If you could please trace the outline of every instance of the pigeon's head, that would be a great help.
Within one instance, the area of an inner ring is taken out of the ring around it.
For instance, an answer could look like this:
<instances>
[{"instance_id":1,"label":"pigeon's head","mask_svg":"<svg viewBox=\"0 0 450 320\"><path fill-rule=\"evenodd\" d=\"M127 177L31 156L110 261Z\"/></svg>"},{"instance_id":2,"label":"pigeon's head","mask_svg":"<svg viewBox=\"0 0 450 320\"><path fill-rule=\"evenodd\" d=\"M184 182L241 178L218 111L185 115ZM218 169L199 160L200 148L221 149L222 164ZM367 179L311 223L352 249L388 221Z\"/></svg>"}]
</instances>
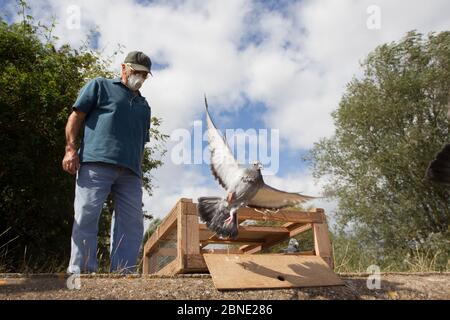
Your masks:
<instances>
[{"instance_id":1,"label":"pigeon's head","mask_svg":"<svg viewBox=\"0 0 450 320\"><path fill-rule=\"evenodd\" d=\"M252 163L254 169L261 170L263 167L261 163L262 162L256 161L254 161L253 164Z\"/></svg>"},{"instance_id":2,"label":"pigeon's head","mask_svg":"<svg viewBox=\"0 0 450 320\"><path fill-rule=\"evenodd\" d=\"M293 238L291 238L288 245L292 247L298 248L299 247L299 243L297 239Z\"/></svg>"}]
</instances>

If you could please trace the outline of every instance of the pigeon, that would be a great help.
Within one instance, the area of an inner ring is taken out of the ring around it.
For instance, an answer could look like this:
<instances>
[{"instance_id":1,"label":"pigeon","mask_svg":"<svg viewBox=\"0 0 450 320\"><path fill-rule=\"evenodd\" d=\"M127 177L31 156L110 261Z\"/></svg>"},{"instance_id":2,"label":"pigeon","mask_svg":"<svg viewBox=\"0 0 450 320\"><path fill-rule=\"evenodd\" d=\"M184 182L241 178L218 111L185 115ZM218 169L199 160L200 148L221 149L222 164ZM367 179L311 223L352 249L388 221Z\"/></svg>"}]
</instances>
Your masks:
<instances>
[{"instance_id":1,"label":"pigeon","mask_svg":"<svg viewBox=\"0 0 450 320\"><path fill-rule=\"evenodd\" d=\"M219 183L227 192L227 198L215 197L202 197L198 198L198 213L200 217L206 224L209 229L213 231L221 238L237 238L238 234L238 224L237 213L238 209L245 206L258 209L271 210L276 210L296 205L317 197L303 195L299 193L287 192L274 188L266 184L261 173L262 166L259 161L253 162L250 166L244 167L239 165L233 155L226 141L221 135L215 126L209 113L207 100L205 95L205 102L206 120L208 129L207 133L210 153L211 155L211 167L212 174Z\"/></svg>"},{"instance_id":2,"label":"pigeon","mask_svg":"<svg viewBox=\"0 0 450 320\"><path fill-rule=\"evenodd\" d=\"M282 250L284 251L282 252L287 253L294 253L299 252L299 243L297 239L293 238L292 238L289 240L288 247Z\"/></svg>"}]
</instances>

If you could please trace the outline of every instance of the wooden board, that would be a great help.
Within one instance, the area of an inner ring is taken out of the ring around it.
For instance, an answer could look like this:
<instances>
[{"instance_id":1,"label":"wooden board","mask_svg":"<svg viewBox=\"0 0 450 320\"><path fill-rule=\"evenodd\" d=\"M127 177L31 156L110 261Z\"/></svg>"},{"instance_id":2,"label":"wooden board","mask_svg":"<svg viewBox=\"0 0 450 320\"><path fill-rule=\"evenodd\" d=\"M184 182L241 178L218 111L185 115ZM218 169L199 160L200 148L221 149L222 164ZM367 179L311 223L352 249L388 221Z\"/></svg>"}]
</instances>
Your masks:
<instances>
[{"instance_id":1,"label":"wooden board","mask_svg":"<svg viewBox=\"0 0 450 320\"><path fill-rule=\"evenodd\" d=\"M207 265L215 286L218 290L239 289L310 287L322 286L345 285L333 271L332 271L324 260L317 256L286 255L282 254L265 254L255 255L233 254L204 254L204 258Z\"/></svg>"}]
</instances>

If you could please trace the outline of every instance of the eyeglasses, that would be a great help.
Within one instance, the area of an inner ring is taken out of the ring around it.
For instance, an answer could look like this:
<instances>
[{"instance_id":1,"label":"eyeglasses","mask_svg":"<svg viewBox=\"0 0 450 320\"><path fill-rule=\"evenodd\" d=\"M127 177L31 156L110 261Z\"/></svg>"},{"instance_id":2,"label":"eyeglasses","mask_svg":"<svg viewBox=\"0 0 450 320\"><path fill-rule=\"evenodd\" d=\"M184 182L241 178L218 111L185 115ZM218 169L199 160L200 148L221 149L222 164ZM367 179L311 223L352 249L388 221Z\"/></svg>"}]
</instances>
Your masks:
<instances>
[{"instance_id":1,"label":"eyeglasses","mask_svg":"<svg viewBox=\"0 0 450 320\"><path fill-rule=\"evenodd\" d=\"M128 63L124 64L129 67L132 72L132 73L141 75L146 79L150 78L151 74L145 71L140 71L136 70Z\"/></svg>"}]
</instances>

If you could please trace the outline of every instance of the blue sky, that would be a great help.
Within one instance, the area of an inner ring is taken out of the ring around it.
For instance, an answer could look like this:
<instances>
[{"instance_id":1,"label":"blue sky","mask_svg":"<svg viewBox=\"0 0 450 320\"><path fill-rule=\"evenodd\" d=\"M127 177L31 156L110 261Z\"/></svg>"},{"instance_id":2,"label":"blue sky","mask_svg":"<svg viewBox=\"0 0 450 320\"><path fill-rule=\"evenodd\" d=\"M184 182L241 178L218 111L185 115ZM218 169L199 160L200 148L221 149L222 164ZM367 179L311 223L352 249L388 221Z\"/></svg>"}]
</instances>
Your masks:
<instances>
[{"instance_id":1,"label":"blue sky","mask_svg":"<svg viewBox=\"0 0 450 320\"><path fill-rule=\"evenodd\" d=\"M332 136L334 129L330 114L336 108L348 82L361 72L359 63L369 52L382 43L399 40L407 31L414 29L423 32L450 30L450 2L443 0L420 1L364 0L359 1L343 0L264 1L238 0L182 1L82 0L75 2L67 0L30 0L31 14L38 20L48 24L53 16L59 21L54 33L60 37L59 44L68 43L76 48L86 38L86 34L96 25L98 31L93 44L106 54L111 54L120 42L126 52L113 60L113 68L117 71L127 51L142 50L151 56L154 66L154 77L144 85L142 92L152 104L152 114L163 119L162 131L169 134L181 129L192 131L194 121L204 120L203 94L207 93L210 110L219 129L277 129L280 136L279 171L265 180L274 186L290 191L302 191L309 194L321 194L323 182L314 180L308 167L300 159L320 138ZM154 174L157 187L153 197L144 196L145 209L157 216L163 217L180 197L196 198L205 195L224 195L223 191L213 179L207 165L176 165L169 159L175 142L170 142L164 166ZM0 0L3 16L15 17L14 1ZM331 216L337 203L320 200L312 204L324 208ZM368 22L374 15L372 9L374 5L378 11L374 17L380 21L379 28L372 28Z\"/></svg>"}]
</instances>

